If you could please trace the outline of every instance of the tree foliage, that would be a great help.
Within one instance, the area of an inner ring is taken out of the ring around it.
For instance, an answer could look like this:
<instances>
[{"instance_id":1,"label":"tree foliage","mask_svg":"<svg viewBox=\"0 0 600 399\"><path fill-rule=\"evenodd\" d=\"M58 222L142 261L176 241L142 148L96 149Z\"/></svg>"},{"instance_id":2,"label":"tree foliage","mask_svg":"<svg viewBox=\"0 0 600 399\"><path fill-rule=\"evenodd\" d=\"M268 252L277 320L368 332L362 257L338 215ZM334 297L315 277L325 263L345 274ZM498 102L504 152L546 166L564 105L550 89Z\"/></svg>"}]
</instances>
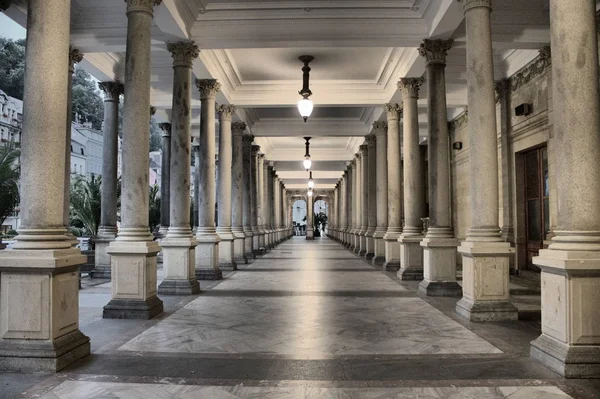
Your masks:
<instances>
[{"instance_id":1,"label":"tree foliage","mask_svg":"<svg viewBox=\"0 0 600 399\"><path fill-rule=\"evenodd\" d=\"M149 188L149 226L152 233L159 227L161 215L160 211L161 203L160 194L160 190L159 186L155 184Z\"/></svg>"},{"instance_id":2,"label":"tree foliage","mask_svg":"<svg viewBox=\"0 0 600 399\"><path fill-rule=\"evenodd\" d=\"M12 214L19 202L19 167L18 163L20 154L18 147L14 144L10 142L0 148L0 225L2 225L6 218Z\"/></svg>"},{"instance_id":3,"label":"tree foliage","mask_svg":"<svg viewBox=\"0 0 600 399\"><path fill-rule=\"evenodd\" d=\"M69 218L71 226L79 229L82 236L96 237L100 225L101 211L101 177L92 175L91 177L78 176L72 179L70 189L70 213Z\"/></svg>"},{"instance_id":4,"label":"tree foliage","mask_svg":"<svg viewBox=\"0 0 600 399\"><path fill-rule=\"evenodd\" d=\"M25 39L15 40L0 37L0 88L10 96L21 100L23 99L25 64Z\"/></svg>"},{"instance_id":5,"label":"tree foliage","mask_svg":"<svg viewBox=\"0 0 600 399\"><path fill-rule=\"evenodd\" d=\"M104 107L101 95L96 83L88 73L80 67L76 67L73 79L73 105L72 109L73 115L79 115L83 122L91 122L94 129L101 130L104 114Z\"/></svg>"}]
</instances>

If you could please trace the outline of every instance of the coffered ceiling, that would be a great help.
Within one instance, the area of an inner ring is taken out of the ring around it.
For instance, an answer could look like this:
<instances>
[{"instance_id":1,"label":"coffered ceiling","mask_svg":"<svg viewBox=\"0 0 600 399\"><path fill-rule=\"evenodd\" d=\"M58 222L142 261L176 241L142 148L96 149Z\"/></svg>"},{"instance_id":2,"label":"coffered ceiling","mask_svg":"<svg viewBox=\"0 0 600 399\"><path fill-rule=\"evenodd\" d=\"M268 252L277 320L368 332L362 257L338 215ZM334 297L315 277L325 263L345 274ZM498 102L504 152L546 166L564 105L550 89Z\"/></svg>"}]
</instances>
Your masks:
<instances>
[{"instance_id":1,"label":"coffered ceiling","mask_svg":"<svg viewBox=\"0 0 600 399\"><path fill-rule=\"evenodd\" d=\"M466 104L465 30L461 5L455 0L165 0L156 8L152 38L152 104L159 109L158 118L168 121L171 106L172 60L166 49L167 41L194 40L202 51L192 70L196 78L217 78L223 86L216 102L236 104L236 119L244 121L288 188L305 188L306 174L301 165L304 148L303 136L311 136L311 155L315 161L313 169L318 188L331 188L343 173L345 162L350 160L370 130L373 121L384 119L382 104L402 101L395 85L400 78L422 76L425 70L424 60L418 55L417 48L424 38L454 38L454 45L448 54L447 77L447 102L450 119L463 111ZM72 43L87 55L81 65L100 80L122 80L126 45L126 16L124 0L72 0ZM538 49L549 43L548 0L493 0L492 27L496 78L508 77L535 57ZM313 55L310 85L316 110L306 124L302 121L296 108L302 83L302 64L297 58L304 53ZM427 92L424 86L420 92L419 108L420 134L425 138L427 131ZM25 0L16 0L6 14L21 24L25 24ZM199 99L193 96L193 133L199 130Z\"/></svg>"}]
</instances>

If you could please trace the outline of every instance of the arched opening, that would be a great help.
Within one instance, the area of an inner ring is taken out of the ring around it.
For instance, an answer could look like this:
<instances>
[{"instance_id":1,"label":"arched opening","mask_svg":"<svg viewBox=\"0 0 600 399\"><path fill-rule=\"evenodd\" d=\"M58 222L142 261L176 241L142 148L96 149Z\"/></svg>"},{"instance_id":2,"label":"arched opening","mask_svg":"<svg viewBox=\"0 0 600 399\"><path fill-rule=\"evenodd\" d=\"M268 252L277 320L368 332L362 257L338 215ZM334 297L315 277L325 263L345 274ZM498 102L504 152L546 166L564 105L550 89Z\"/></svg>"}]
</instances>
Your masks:
<instances>
[{"instance_id":1,"label":"arched opening","mask_svg":"<svg viewBox=\"0 0 600 399\"><path fill-rule=\"evenodd\" d=\"M303 199L298 199L294 201L292 206L293 220L294 231L294 235L306 235L306 226L307 206L307 202Z\"/></svg>"},{"instance_id":2,"label":"arched opening","mask_svg":"<svg viewBox=\"0 0 600 399\"><path fill-rule=\"evenodd\" d=\"M315 201L313 206L314 218L314 223L315 237L321 237L327 235L327 229L329 217L329 204L326 197L317 197L316 201Z\"/></svg>"}]
</instances>

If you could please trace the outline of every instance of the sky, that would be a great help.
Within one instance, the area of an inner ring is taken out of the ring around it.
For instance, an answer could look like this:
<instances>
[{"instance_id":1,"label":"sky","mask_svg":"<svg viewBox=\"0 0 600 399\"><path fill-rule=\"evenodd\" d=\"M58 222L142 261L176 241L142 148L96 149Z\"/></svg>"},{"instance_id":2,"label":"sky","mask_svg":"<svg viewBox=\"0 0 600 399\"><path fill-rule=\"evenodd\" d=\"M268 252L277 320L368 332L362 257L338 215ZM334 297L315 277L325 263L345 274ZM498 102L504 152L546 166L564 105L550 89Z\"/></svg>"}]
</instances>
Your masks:
<instances>
[{"instance_id":1,"label":"sky","mask_svg":"<svg viewBox=\"0 0 600 399\"><path fill-rule=\"evenodd\" d=\"M12 39L24 39L26 36L26 30L18 24L10 19L4 14L0 12L0 36L5 37Z\"/></svg>"}]
</instances>

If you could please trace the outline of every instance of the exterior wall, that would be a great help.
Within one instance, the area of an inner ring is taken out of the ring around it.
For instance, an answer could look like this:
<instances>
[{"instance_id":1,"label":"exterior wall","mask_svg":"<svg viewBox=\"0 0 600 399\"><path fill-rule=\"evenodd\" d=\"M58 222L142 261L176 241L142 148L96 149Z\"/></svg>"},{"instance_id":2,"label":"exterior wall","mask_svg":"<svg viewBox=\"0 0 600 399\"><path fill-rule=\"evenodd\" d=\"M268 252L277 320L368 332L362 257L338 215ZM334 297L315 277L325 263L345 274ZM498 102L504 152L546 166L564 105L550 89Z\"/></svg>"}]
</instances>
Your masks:
<instances>
[{"instance_id":1,"label":"exterior wall","mask_svg":"<svg viewBox=\"0 0 600 399\"><path fill-rule=\"evenodd\" d=\"M548 148L550 230L549 239L556 219L557 199L554 164L555 151L552 138L552 125L551 70L550 59L543 54L509 78L508 97L504 107L500 96L496 106L497 113L499 184L499 215L500 225L507 239L516 249L515 257L511 262L511 268L521 270L526 266L526 231L523 168L523 152L543 146ZM453 222L456 236L461 240L465 239L471 224L470 207L470 184L477 183L477 176L471 176L469 164L468 111L450 122L451 143L461 142L463 148L459 150L453 149L451 153L452 183L452 202ZM532 105L532 112L526 116L515 116L515 107L524 103ZM505 134L507 139L503 140Z\"/></svg>"},{"instance_id":2,"label":"exterior wall","mask_svg":"<svg viewBox=\"0 0 600 399\"><path fill-rule=\"evenodd\" d=\"M21 136L23 104L22 101L9 96L0 89L0 146L4 143L12 141L17 142L21 142Z\"/></svg>"}]
</instances>

